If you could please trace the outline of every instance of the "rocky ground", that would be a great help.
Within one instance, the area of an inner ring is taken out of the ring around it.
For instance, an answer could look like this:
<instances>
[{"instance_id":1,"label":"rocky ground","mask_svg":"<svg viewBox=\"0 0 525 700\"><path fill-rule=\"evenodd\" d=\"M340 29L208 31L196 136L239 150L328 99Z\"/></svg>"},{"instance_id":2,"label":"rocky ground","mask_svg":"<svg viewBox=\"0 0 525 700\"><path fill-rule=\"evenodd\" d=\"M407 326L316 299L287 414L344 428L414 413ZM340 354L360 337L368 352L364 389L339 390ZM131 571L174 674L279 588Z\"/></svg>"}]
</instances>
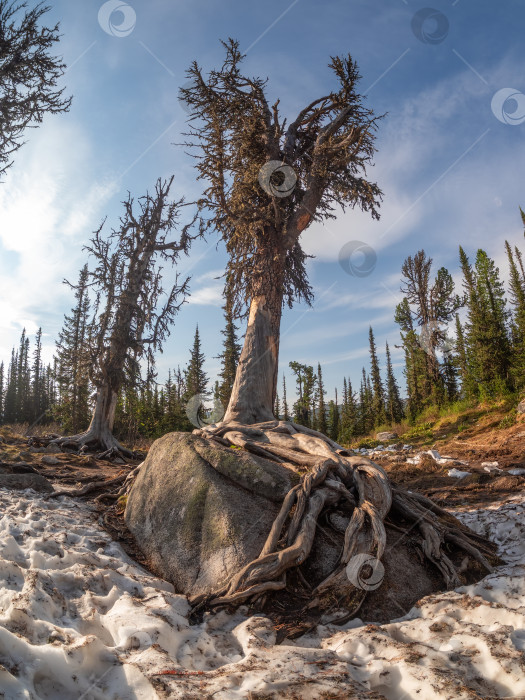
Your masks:
<instances>
[{"instance_id":1,"label":"rocky ground","mask_svg":"<svg viewBox=\"0 0 525 700\"><path fill-rule=\"evenodd\" d=\"M385 468L392 480L409 488L422 493L448 508L465 506L477 507L511 496L525 487L525 421L506 428L499 428L499 422L486 417L475 422L467 429L458 434L437 435L430 441L424 438L407 443L395 437L372 448L361 448L361 452L380 464Z\"/></svg>"},{"instance_id":2,"label":"rocky ground","mask_svg":"<svg viewBox=\"0 0 525 700\"><path fill-rule=\"evenodd\" d=\"M119 504L94 498L105 491L103 486L86 499L48 498L48 487L72 489L93 481L113 479L140 463L116 464L49 448L27 446L27 440L3 431L0 459L0 699L49 700L113 700L169 698L223 700L285 698L386 698L390 700L427 699L516 698L525 694L525 476L509 472L525 468L525 425L506 428L478 429L436 440L405 443L393 438L370 455L388 470L393 480L442 502L471 527L495 540L505 564L477 584L424 598L406 615L383 626L356 619L339 628L320 619L308 634L279 643L279 625L272 619L249 608L206 615L196 624L190 620L187 600L139 565L142 560L123 528ZM19 490L37 477L36 490ZM16 489L4 479L23 477Z\"/></svg>"}]
</instances>

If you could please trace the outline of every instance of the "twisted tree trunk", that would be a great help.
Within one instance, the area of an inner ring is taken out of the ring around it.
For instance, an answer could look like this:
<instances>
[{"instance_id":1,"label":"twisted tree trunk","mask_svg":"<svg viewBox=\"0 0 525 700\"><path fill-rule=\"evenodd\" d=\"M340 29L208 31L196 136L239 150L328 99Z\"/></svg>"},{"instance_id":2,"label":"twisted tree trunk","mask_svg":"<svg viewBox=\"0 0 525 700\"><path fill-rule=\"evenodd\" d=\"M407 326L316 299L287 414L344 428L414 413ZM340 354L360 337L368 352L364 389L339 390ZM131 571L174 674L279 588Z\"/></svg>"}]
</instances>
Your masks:
<instances>
[{"instance_id":1,"label":"twisted tree trunk","mask_svg":"<svg viewBox=\"0 0 525 700\"><path fill-rule=\"evenodd\" d=\"M131 457L133 453L122 445L113 435L113 427L118 394L109 384L103 384L97 391L96 401L89 427L85 432L72 436L59 438L53 441L62 446L80 449L84 446L102 450L104 454L111 455L121 454L125 456Z\"/></svg>"}]
</instances>

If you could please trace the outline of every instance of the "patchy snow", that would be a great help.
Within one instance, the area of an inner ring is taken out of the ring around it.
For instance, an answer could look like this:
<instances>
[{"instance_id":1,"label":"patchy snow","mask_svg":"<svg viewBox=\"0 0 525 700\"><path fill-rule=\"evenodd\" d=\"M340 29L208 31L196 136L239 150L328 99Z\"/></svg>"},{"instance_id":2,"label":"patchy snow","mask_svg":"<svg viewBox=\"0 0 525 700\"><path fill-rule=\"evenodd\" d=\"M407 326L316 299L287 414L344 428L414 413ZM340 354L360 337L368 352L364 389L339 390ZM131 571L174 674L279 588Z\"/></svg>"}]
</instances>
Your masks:
<instances>
[{"instance_id":1,"label":"patchy snow","mask_svg":"<svg viewBox=\"0 0 525 700\"><path fill-rule=\"evenodd\" d=\"M500 469L497 465L498 463L496 462L494 463L482 463L482 465L484 469L484 471L491 473L495 472L497 473L504 474L504 470ZM495 465L497 466L492 466Z\"/></svg>"},{"instance_id":2,"label":"patchy snow","mask_svg":"<svg viewBox=\"0 0 525 700\"><path fill-rule=\"evenodd\" d=\"M472 472L462 471L455 468L454 468L449 470L448 471L448 476L450 477L462 479L470 475L471 473Z\"/></svg>"},{"instance_id":3,"label":"patchy snow","mask_svg":"<svg viewBox=\"0 0 525 700\"><path fill-rule=\"evenodd\" d=\"M159 698L234 700L256 696L288 698L384 698L388 700L511 697L525 695L525 497L515 497L502 505L460 514L461 519L474 529L495 539L507 563L477 584L425 598L404 617L385 625L367 625L355 620L343 627L321 625L309 635L276 647L272 623L263 616L246 617L241 609L234 617L223 612L206 616L202 625L189 625L187 600L135 564L97 523L90 507L65 496L49 501L33 493L0 490L0 673L0 697L4 700L152 700Z\"/></svg>"}]
</instances>

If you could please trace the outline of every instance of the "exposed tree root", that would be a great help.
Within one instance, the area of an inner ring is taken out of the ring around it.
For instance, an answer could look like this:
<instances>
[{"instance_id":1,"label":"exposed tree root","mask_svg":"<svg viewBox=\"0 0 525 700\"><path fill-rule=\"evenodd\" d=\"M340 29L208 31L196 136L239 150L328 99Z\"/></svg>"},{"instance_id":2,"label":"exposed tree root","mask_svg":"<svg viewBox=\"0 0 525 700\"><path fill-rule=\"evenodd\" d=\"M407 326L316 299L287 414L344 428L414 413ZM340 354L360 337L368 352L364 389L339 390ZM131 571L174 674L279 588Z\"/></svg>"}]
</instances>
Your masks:
<instances>
[{"instance_id":1,"label":"exposed tree root","mask_svg":"<svg viewBox=\"0 0 525 700\"><path fill-rule=\"evenodd\" d=\"M105 488L111 486L121 485L126 479L128 475L123 474L109 480L103 480L90 482L79 489L70 490L66 489L60 489L48 494L48 498L52 498L64 495L74 497L85 496L101 488Z\"/></svg>"},{"instance_id":2,"label":"exposed tree root","mask_svg":"<svg viewBox=\"0 0 525 700\"><path fill-rule=\"evenodd\" d=\"M111 459L117 457L124 457L133 458L133 452L122 446L116 438L109 432L100 433L94 430L90 430L73 436L68 436L56 438L49 443L77 450L81 452L103 450L98 456L99 459Z\"/></svg>"},{"instance_id":3,"label":"exposed tree root","mask_svg":"<svg viewBox=\"0 0 525 700\"><path fill-rule=\"evenodd\" d=\"M286 571L304 563L312 549L319 517L325 509L344 500L352 513L344 534L344 543L338 565L334 571L312 591L311 607L335 601L353 614L361 606L367 591L378 587L382 579L382 559L386 545L385 518L389 519L402 532L416 537L426 558L439 570L447 587L451 588L460 584L460 574L445 551L445 545L450 542L489 571L493 570L487 558L495 558L495 547L488 541L472 532L455 518L423 496L411 493L392 484L381 466L362 456L353 456L345 449L322 434L291 422L269 421L265 423L247 426L230 423L211 426L193 432L223 445L239 447L270 460L308 468L301 481L288 492L259 556L235 575L226 586L210 595L197 597L192 600L194 607L236 604L285 587Z\"/></svg>"},{"instance_id":4,"label":"exposed tree root","mask_svg":"<svg viewBox=\"0 0 525 700\"><path fill-rule=\"evenodd\" d=\"M127 474L121 474L114 478L109 480L101 480L90 482L82 487L74 490L60 489L53 492L47 496L50 498L66 495L72 497L80 497L88 495L102 488L106 489L109 487L119 487L112 490L106 490L95 498L95 502L99 503L105 500L116 500L121 497L128 494L142 464L140 464Z\"/></svg>"}]
</instances>

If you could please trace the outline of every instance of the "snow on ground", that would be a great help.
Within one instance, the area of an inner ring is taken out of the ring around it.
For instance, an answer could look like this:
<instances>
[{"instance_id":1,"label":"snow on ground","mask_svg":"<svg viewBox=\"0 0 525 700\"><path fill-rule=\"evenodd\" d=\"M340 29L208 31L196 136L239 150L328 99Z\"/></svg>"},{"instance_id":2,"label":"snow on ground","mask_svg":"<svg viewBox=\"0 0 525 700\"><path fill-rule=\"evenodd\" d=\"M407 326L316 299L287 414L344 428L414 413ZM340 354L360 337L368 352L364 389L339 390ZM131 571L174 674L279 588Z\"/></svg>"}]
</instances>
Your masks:
<instances>
[{"instance_id":1,"label":"snow on ground","mask_svg":"<svg viewBox=\"0 0 525 700\"><path fill-rule=\"evenodd\" d=\"M0 698L7 700L150 700L161 698L232 700L243 698L313 698L461 699L525 696L525 494L489 509L462 513L461 518L472 528L495 539L506 564L477 584L425 598L403 618L381 626L354 621L343 627L319 626L314 633L276 647L271 621L261 616L246 618L241 610L234 617L223 612L207 616L201 625L189 626L187 600L136 565L97 523L89 506L66 497L47 501L34 493L0 490L0 657Z\"/></svg>"}]
</instances>

